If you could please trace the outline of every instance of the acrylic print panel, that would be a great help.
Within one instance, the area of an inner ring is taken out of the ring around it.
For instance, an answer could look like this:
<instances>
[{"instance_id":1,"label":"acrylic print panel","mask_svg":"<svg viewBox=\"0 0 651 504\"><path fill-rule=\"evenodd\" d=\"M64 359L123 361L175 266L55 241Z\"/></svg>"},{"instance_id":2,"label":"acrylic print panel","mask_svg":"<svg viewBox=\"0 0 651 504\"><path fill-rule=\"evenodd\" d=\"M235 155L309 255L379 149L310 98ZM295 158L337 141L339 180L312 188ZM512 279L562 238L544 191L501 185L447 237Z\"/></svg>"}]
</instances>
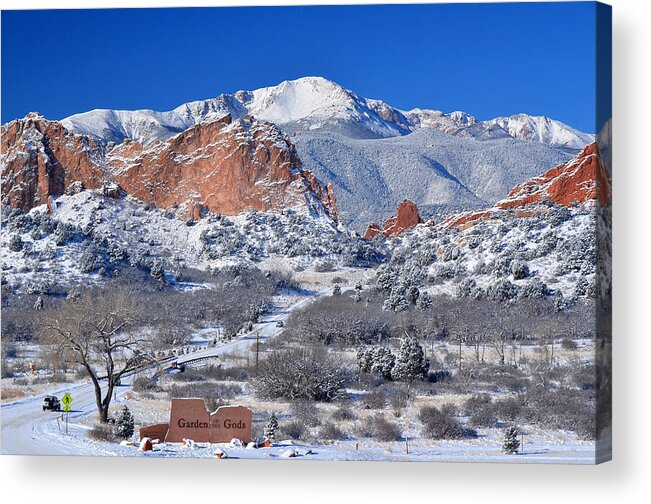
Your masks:
<instances>
[{"instance_id":1,"label":"acrylic print panel","mask_svg":"<svg viewBox=\"0 0 651 504\"><path fill-rule=\"evenodd\" d=\"M611 379L611 287L610 6L590 2L37 11L2 12L2 454L339 460L595 463L610 459ZM47 45L28 34L47 31Z\"/></svg>"}]
</instances>

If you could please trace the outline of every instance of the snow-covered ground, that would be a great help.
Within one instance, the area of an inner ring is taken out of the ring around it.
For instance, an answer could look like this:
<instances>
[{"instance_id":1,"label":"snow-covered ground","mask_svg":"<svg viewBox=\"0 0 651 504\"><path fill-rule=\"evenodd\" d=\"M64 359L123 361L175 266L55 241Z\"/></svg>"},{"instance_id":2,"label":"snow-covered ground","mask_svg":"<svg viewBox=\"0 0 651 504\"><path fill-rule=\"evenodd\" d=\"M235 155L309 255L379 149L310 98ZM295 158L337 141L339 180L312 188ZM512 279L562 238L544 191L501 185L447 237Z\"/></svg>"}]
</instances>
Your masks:
<instances>
[{"instance_id":1,"label":"snow-covered ground","mask_svg":"<svg viewBox=\"0 0 651 504\"><path fill-rule=\"evenodd\" d=\"M477 438L451 441L426 440L418 436L418 427L415 418L404 418L407 425L403 435L407 436L403 441L383 442L363 437L348 438L340 441L303 443L294 441L279 441L269 448L249 449L223 444L199 443L193 450L176 443L163 443L155 445L152 452L141 452L138 447L91 440L86 435L94 422L96 411L94 391L90 382L57 385L46 393L60 396L67 391L74 398L67 428L62 414L41 411L42 394L5 403L0 408L2 431L1 453L6 454L23 454L214 458L216 448L225 451L230 459L358 460L421 461L454 461L538 463L568 463L589 464L595 462L595 443L581 440L572 432L546 432L541 429L529 428L526 432L523 449L519 455L506 455L501 453L502 429L482 429ZM230 356L245 355L256 341L257 334L263 343L278 332L277 321L286 319L291 312L331 292L330 288L307 295L298 293L287 294L276 300L276 308L248 333L235 340L178 357L179 362L206 356ZM142 401L133 394L129 376L117 390L113 408L126 404L133 410L148 410L148 417L139 419L145 424L164 420L169 413L160 401Z\"/></svg>"},{"instance_id":2,"label":"snow-covered ground","mask_svg":"<svg viewBox=\"0 0 651 504\"><path fill-rule=\"evenodd\" d=\"M84 437L96 412L94 389L90 381L59 385L37 396L25 397L0 405L0 417L2 440L1 450L2 454L69 455L93 455L110 454L113 445L93 442ZM332 291L325 289L308 295L296 294L292 299L285 297L286 306L273 310L261 319L261 323L256 324L253 331L231 341L177 358L180 363L193 358L243 353L256 342L257 337L262 343L277 332L276 323L287 318L292 310L301 307ZM68 435L65 434L65 424L58 413L43 412L41 408L43 397L50 394L62 396L67 391L73 398L72 410L69 414ZM116 389L116 405L124 402L129 394L131 377L124 379L124 385Z\"/></svg>"}]
</instances>

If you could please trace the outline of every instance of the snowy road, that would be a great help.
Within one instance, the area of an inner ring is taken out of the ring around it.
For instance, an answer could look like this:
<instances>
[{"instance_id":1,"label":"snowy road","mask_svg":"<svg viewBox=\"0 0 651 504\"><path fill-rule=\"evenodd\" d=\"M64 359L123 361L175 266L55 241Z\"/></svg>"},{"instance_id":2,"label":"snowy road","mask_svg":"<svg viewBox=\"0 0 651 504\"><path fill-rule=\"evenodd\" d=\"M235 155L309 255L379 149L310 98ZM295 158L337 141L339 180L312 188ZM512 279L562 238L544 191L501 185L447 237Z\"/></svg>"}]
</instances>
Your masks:
<instances>
[{"instance_id":1,"label":"snowy road","mask_svg":"<svg viewBox=\"0 0 651 504\"><path fill-rule=\"evenodd\" d=\"M89 441L80 441L84 436L66 436L62 414L48 411L42 411L43 396L51 394L60 397L67 391L73 398L68 420L68 428L70 433L88 429L83 424L85 419L97 413L93 386L91 381L72 384L63 384L43 394L25 398L0 406L1 439L0 453L22 455L98 455L103 454L96 444ZM287 307L276 307L257 324L251 332L235 340L178 358L179 362L206 356L243 353L255 343L257 333L261 342L276 334L279 330L276 326L277 321L286 319L293 310L306 305L331 291L327 289L306 295L297 296ZM118 399L131 389L128 376L116 391ZM116 455L106 451L105 455Z\"/></svg>"}]
</instances>

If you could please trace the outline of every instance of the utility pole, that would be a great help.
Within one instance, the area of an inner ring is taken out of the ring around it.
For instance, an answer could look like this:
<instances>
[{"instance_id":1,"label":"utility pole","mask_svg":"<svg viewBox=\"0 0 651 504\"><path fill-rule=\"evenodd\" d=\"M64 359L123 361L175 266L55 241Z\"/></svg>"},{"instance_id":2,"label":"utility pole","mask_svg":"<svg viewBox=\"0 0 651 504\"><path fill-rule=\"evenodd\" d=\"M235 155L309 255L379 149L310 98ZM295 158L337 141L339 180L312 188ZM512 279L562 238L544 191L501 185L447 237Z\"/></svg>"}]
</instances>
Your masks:
<instances>
[{"instance_id":1,"label":"utility pole","mask_svg":"<svg viewBox=\"0 0 651 504\"><path fill-rule=\"evenodd\" d=\"M259 336L259 332L260 331L256 332L256 353L255 364L256 376L258 372L259 360L259 343L260 345Z\"/></svg>"}]
</instances>

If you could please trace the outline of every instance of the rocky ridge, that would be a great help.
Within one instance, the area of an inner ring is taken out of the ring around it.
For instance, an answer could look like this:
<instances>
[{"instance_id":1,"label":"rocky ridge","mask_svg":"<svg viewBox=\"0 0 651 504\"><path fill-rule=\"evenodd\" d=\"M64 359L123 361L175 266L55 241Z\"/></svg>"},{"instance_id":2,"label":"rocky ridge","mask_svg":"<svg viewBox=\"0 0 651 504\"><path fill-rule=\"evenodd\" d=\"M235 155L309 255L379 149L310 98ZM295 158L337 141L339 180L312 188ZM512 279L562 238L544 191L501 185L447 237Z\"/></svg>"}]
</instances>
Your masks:
<instances>
[{"instance_id":1,"label":"rocky ridge","mask_svg":"<svg viewBox=\"0 0 651 504\"><path fill-rule=\"evenodd\" d=\"M172 211L184 219L198 220L206 211L230 216L249 211L279 211L290 208L338 222L338 211L332 186L323 186L312 173L304 170L292 141L274 125L249 116L236 120L227 115L213 121L196 125L171 138L146 145L139 142L127 140L118 145L101 142L93 137L71 133L60 122L47 120L35 113L2 126L2 161L3 203L25 211L43 204L51 204L51 198L85 189L96 189L117 184L121 191L156 207Z\"/></svg>"}]
</instances>

